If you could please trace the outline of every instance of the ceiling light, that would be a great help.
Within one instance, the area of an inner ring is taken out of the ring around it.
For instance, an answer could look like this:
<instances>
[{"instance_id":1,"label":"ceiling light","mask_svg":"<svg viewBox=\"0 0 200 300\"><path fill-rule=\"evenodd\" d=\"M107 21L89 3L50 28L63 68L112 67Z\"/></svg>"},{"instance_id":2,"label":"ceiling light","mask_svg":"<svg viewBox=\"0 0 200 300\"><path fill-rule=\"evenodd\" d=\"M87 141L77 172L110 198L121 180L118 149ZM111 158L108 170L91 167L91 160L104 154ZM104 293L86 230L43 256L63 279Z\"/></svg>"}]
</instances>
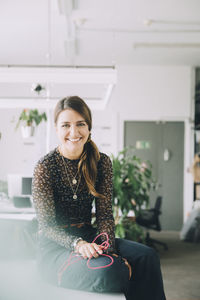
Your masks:
<instances>
[{"instance_id":1,"label":"ceiling light","mask_svg":"<svg viewBox=\"0 0 200 300\"><path fill-rule=\"evenodd\" d=\"M112 91L117 81L117 70L113 67L83 67L79 66L75 67L64 67L44 66L40 67L26 66L19 67L15 66L2 66L0 69L0 83L11 84L17 85L18 84L30 84L35 92L41 92L44 88L44 86L52 85L56 86L57 83L59 89L59 84L63 85L74 85L74 90L85 85L90 88L87 88L90 100L89 99L91 109L105 109L106 106L111 96ZM26 104L31 106L35 106L37 100L37 107L54 107L58 99L48 99L48 105L46 99L37 97L37 99L30 98L24 99L13 98L11 99L0 99L0 107L20 107ZM96 84L99 88L98 100L97 97L96 91L94 91L94 98L91 92ZM84 97L87 98L87 93ZM36 81L37 84L33 86Z\"/></svg>"},{"instance_id":2,"label":"ceiling light","mask_svg":"<svg viewBox=\"0 0 200 300\"><path fill-rule=\"evenodd\" d=\"M145 24L143 25L149 26L153 24L159 24L176 25L181 25L186 26L184 25L195 26L200 26L200 21L192 21L176 20L169 20L153 19L144 19L143 23Z\"/></svg>"},{"instance_id":3,"label":"ceiling light","mask_svg":"<svg viewBox=\"0 0 200 300\"><path fill-rule=\"evenodd\" d=\"M116 80L117 71L112 67L77 67L79 66L71 67L57 67L51 66L45 67L32 67L34 66L26 67L16 67L0 67L0 82L20 82L18 83L28 82L32 83L34 82L47 83L45 82L54 83L73 83L75 84L80 83L85 84L83 83L115 84Z\"/></svg>"},{"instance_id":4,"label":"ceiling light","mask_svg":"<svg viewBox=\"0 0 200 300\"><path fill-rule=\"evenodd\" d=\"M143 42L133 43L133 48L165 48L200 48L200 43L156 43L156 42L154 43L150 42L152 43Z\"/></svg>"}]
</instances>

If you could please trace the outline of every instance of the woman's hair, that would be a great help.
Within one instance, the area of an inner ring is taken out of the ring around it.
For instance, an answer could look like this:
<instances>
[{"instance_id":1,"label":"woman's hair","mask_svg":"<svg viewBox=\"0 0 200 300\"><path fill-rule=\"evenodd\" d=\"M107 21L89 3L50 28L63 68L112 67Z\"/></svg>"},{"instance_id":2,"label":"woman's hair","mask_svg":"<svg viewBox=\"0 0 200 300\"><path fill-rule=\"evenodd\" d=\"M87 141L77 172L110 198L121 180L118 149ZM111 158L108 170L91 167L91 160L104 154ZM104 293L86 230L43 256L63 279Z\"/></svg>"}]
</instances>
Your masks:
<instances>
[{"instance_id":1,"label":"woman's hair","mask_svg":"<svg viewBox=\"0 0 200 300\"><path fill-rule=\"evenodd\" d=\"M100 154L98 149L95 143L91 139L91 135L90 133L88 139L84 146L83 152L82 152L78 166L79 170L83 175L87 186L89 191L93 196L97 197L104 198L104 196L98 193L95 189L95 185L97 174L97 164L100 158ZM56 125L57 123L58 117L61 112L67 109L73 110L79 113L83 117L87 124L90 132L92 128L92 118L90 109L87 105L80 97L76 96L70 96L60 100L57 104L54 111L54 121Z\"/></svg>"}]
</instances>

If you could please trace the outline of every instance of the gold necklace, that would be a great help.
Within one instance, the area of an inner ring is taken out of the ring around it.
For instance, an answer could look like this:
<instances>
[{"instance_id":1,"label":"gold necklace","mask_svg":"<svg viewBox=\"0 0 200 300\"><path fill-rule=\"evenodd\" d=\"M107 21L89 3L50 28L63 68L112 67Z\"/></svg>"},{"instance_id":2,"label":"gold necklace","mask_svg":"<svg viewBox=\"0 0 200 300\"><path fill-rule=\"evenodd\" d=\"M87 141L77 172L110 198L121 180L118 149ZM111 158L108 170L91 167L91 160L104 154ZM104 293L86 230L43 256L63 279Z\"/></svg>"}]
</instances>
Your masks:
<instances>
[{"instance_id":1,"label":"gold necklace","mask_svg":"<svg viewBox=\"0 0 200 300\"><path fill-rule=\"evenodd\" d=\"M77 192L81 179L81 174L79 177L78 183L75 190L74 189L72 184L71 186L71 183L67 170L66 162L65 161L63 155L61 155L63 162L65 170L65 174L66 173L69 184L73 193L73 199L76 200L77 198ZM76 177L78 173L78 170L75 176L72 181L73 184L76 184L77 182Z\"/></svg>"},{"instance_id":2,"label":"gold necklace","mask_svg":"<svg viewBox=\"0 0 200 300\"><path fill-rule=\"evenodd\" d=\"M73 179L72 178L72 182L74 185L78 183L77 182L76 177L78 173L78 169ZM57 149L59 153L63 158L64 155L62 153L61 148L60 150L60 145Z\"/></svg>"}]
</instances>

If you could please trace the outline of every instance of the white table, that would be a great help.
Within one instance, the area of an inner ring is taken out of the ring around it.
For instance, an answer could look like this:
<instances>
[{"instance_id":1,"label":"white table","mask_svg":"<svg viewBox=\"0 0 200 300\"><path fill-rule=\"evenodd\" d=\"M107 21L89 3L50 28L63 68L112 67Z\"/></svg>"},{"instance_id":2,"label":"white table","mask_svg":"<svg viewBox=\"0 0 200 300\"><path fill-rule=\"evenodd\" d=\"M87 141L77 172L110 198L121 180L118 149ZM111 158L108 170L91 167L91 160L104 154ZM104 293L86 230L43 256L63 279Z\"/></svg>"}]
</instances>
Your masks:
<instances>
[{"instance_id":1,"label":"white table","mask_svg":"<svg viewBox=\"0 0 200 300\"><path fill-rule=\"evenodd\" d=\"M27 256L34 256L35 248L36 246L34 241L35 237L34 229L37 223L37 222L33 224L33 222L36 218L36 214L34 208L16 208L11 204L3 205L2 206L0 202L0 238L1 244L0 253L0 257L7 257L11 258Z\"/></svg>"},{"instance_id":2,"label":"white table","mask_svg":"<svg viewBox=\"0 0 200 300\"><path fill-rule=\"evenodd\" d=\"M63 300L112 300L116 299L121 300L125 300L125 296L123 294L109 293L93 293L81 291L72 290L54 286L44 282L40 277L37 271L36 266L36 262L33 260L21 260L17 261L10 261L0 262L0 288L2 299L17 300L56 300L54 299Z\"/></svg>"}]
</instances>

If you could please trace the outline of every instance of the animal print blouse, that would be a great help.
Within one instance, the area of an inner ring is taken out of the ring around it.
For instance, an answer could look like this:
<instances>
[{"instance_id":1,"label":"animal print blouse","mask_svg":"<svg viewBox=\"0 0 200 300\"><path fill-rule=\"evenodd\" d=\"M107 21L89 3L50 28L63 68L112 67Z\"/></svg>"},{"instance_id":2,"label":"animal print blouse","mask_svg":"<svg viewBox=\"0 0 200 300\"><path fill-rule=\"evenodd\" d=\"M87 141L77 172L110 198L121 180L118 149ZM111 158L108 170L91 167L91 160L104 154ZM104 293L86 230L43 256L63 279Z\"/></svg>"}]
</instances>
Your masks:
<instances>
[{"instance_id":1,"label":"animal print blouse","mask_svg":"<svg viewBox=\"0 0 200 300\"><path fill-rule=\"evenodd\" d=\"M79 160L72 160L62 157L57 148L43 157L37 164L34 171L33 186L32 190L33 194L33 199L39 224L39 232L41 232L48 238L63 246L72 250L74 241L77 240L77 236L71 234L65 230L64 225L82 223L91 224L92 214L92 204L95 200L95 210L98 233L107 232L109 239L110 246L109 250L114 251L115 247L114 224L112 209L112 164L110 159L105 153L100 153L100 159L97 166L98 172L95 186L97 191L105 196L105 199L94 198L91 194L89 194L85 184L83 176L81 177L77 192L77 199L73 199L74 194L69 184L68 178L74 178L77 173ZM106 237L102 236L102 241L104 241Z\"/></svg>"}]
</instances>

